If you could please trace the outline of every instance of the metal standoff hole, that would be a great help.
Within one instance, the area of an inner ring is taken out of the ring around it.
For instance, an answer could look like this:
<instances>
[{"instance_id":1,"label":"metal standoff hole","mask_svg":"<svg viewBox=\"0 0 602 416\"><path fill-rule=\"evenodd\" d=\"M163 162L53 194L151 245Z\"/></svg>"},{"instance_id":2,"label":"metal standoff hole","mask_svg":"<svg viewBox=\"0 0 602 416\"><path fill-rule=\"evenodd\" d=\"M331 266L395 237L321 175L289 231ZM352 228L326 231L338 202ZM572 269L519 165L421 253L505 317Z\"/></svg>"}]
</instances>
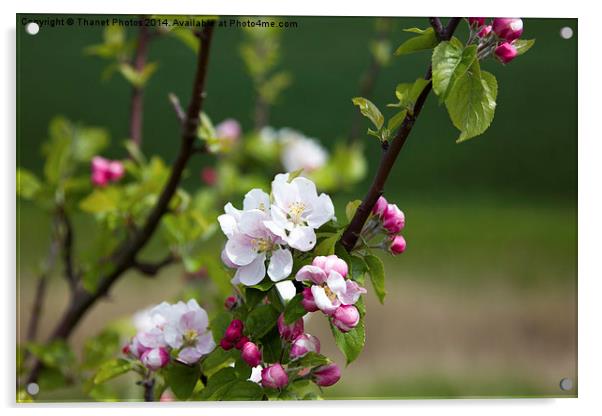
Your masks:
<instances>
[{"instance_id":1,"label":"metal standoff hole","mask_svg":"<svg viewBox=\"0 0 602 416\"><path fill-rule=\"evenodd\" d=\"M31 395L32 396L34 396L38 394L40 389L39 390L39 385L36 383L29 383L26 388L27 393Z\"/></svg>"},{"instance_id":2,"label":"metal standoff hole","mask_svg":"<svg viewBox=\"0 0 602 416\"><path fill-rule=\"evenodd\" d=\"M568 27L563 27L560 31L560 36L564 39L571 39L573 36L573 30L572 28L567 26Z\"/></svg>"},{"instance_id":3,"label":"metal standoff hole","mask_svg":"<svg viewBox=\"0 0 602 416\"><path fill-rule=\"evenodd\" d=\"M40 28L38 24L34 22L30 22L26 24L25 29L26 32L31 35L35 35L39 32Z\"/></svg>"},{"instance_id":4,"label":"metal standoff hole","mask_svg":"<svg viewBox=\"0 0 602 416\"><path fill-rule=\"evenodd\" d=\"M565 391L569 391L573 389L573 383L572 379L568 378L563 378L562 380L561 378L559 385L561 390Z\"/></svg>"}]
</instances>

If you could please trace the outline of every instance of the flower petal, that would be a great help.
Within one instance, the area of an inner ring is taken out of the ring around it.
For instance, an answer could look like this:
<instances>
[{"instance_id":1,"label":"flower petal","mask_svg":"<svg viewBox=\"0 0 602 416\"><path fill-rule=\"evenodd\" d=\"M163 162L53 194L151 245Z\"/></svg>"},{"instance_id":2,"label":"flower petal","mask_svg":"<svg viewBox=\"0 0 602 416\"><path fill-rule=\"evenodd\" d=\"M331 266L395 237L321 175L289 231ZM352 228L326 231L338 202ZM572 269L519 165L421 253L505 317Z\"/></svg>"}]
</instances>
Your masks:
<instances>
[{"instance_id":1,"label":"flower petal","mask_svg":"<svg viewBox=\"0 0 602 416\"><path fill-rule=\"evenodd\" d=\"M316 187L314 182L302 176L299 176L291 181L291 185L293 185L295 189L297 194L302 201L312 206L318 197Z\"/></svg>"},{"instance_id":2,"label":"flower petal","mask_svg":"<svg viewBox=\"0 0 602 416\"><path fill-rule=\"evenodd\" d=\"M238 226L237 221L235 217L229 214L223 214L218 217L218 221L222 230L225 235L229 238L237 232L238 232Z\"/></svg>"},{"instance_id":3,"label":"flower petal","mask_svg":"<svg viewBox=\"0 0 602 416\"><path fill-rule=\"evenodd\" d=\"M341 294L337 293L338 297L342 304L348 305L352 305L356 303L359 299L361 294L367 293L366 289L360 286L356 282L349 280L345 280L346 288L345 292Z\"/></svg>"},{"instance_id":4,"label":"flower petal","mask_svg":"<svg viewBox=\"0 0 602 416\"><path fill-rule=\"evenodd\" d=\"M323 284L326 280L327 276L323 269L312 265L304 265L297 273L295 279L298 281L310 281L315 284L319 285Z\"/></svg>"},{"instance_id":5,"label":"flower petal","mask_svg":"<svg viewBox=\"0 0 602 416\"><path fill-rule=\"evenodd\" d=\"M323 287L315 285L311 287L312 296L313 295L316 306L326 314L331 315L336 310L340 303L338 299L333 303L327 295Z\"/></svg>"},{"instance_id":6,"label":"flower petal","mask_svg":"<svg viewBox=\"0 0 602 416\"><path fill-rule=\"evenodd\" d=\"M239 268L235 274L234 279L238 279L242 284L248 286L252 286L257 284L261 282L265 276L266 272L265 261L265 254L259 254L254 261L247 265Z\"/></svg>"},{"instance_id":7,"label":"flower petal","mask_svg":"<svg viewBox=\"0 0 602 416\"><path fill-rule=\"evenodd\" d=\"M180 351L178 355L178 359L183 362L189 364L193 364L197 362L201 357L203 354L200 353L196 348L192 347L185 347Z\"/></svg>"},{"instance_id":8,"label":"flower petal","mask_svg":"<svg viewBox=\"0 0 602 416\"><path fill-rule=\"evenodd\" d=\"M278 249L272 253L269 264L268 269L268 275L272 281L277 282L284 279L290 275L292 271L293 264L293 260L291 252L287 249Z\"/></svg>"},{"instance_id":9,"label":"flower petal","mask_svg":"<svg viewBox=\"0 0 602 416\"><path fill-rule=\"evenodd\" d=\"M256 238L265 238L268 234L267 230L263 222L267 219L266 213L257 209L253 209L248 211L244 211L241 215L238 225L240 232L248 236Z\"/></svg>"},{"instance_id":10,"label":"flower petal","mask_svg":"<svg viewBox=\"0 0 602 416\"><path fill-rule=\"evenodd\" d=\"M236 233L228 240L225 246L226 255L233 263L239 266L244 266L249 264L258 256L250 237L240 233Z\"/></svg>"},{"instance_id":11,"label":"flower petal","mask_svg":"<svg viewBox=\"0 0 602 416\"><path fill-rule=\"evenodd\" d=\"M270 206L270 200L269 195L260 189L256 188L248 192L245 196L243 202L243 209L245 210L258 209L268 213Z\"/></svg>"},{"instance_id":12,"label":"flower petal","mask_svg":"<svg viewBox=\"0 0 602 416\"><path fill-rule=\"evenodd\" d=\"M326 283L330 290L339 296L342 294L344 295L347 289L346 280L339 273L335 271L331 271L328 276Z\"/></svg>"},{"instance_id":13,"label":"flower petal","mask_svg":"<svg viewBox=\"0 0 602 416\"><path fill-rule=\"evenodd\" d=\"M274 180L272 183L272 195L273 195L275 204L284 211L288 211L288 207L296 200L297 192L297 188L290 183L283 181L278 181Z\"/></svg>"},{"instance_id":14,"label":"flower petal","mask_svg":"<svg viewBox=\"0 0 602 416\"><path fill-rule=\"evenodd\" d=\"M308 225L313 228L318 228L327 222L333 219L335 212L333 204L331 198L325 194L321 194L316 200L313 206L311 211L308 215L306 219Z\"/></svg>"},{"instance_id":15,"label":"flower petal","mask_svg":"<svg viewBox=\"0 0 602 416\"><path fill-rule=\"evenodd\" d=\"M315 246L316 242L316 236L313 228L305 226L300 226L294 228L290 233L287 239L288 244L292 247L304 252L311 250Z\"/></svg>"}]
</instances>

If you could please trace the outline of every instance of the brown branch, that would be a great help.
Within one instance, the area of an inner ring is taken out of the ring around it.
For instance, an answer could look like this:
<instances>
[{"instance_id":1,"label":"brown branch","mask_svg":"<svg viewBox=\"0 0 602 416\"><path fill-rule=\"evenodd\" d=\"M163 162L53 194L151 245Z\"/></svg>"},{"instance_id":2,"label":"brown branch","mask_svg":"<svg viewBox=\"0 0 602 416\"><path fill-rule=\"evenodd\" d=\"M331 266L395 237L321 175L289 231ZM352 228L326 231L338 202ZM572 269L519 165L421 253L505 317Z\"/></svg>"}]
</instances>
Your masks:
<instances>
[{"instance_id":1,"label":"brown branch","mask_svg":"<svg viewBox=\"0 0 602 416\"><path fill-rule=\"evenodd\" d=\"M193 153L196 132L199 124L199 115L203 105L205 96L204 91L209 59L209 55L214 24L210 24L204 27L199 35L201 41L191 99L182 129L180 146L176 160L173 165L169 178L163 189L159 198L142 227L130 238L124 241L113 254L114 266L110 273L100 278L97 289L94 293L90 293L78 286L67 309L50 337L50 341L58 339L66 339L85 315L93 304L106 295L114 283L129 269L135 266L135 259L139 252L146 244L156 229L163 215L167 212L169 203L176 191L187 163ZM42 364L38 361L34 366L28 378L28 383L36 381Z\"/></svg>"},{"instance_id":2,"label":"brown branch","mask_svg":"<svg viewBox=\"0 0 602 416\"><path fill-rule=\"evenodd\" d=\"M62 236L61 240L62 248L63 261L65 269L65 276L72 290L74 290L77 284L78 276L75 270L73 258L73 242L74 238L73 233L73 228L69 217L65 211L64 207L60 206L57 210L57 218L62 229Z\"/></svg>"},{"instance_id":3,"label":"brown branch","mask_svg":"<svg viewBox=\"0 0 602 416\"><path fill-rule=\"evenodd\" d=\"M164 267L174 263L178 259L170 253L165 258L155 263L146 262L142 262L135 260L133 266L137 270L141 273L149 277L156 276L159 271Z\"/></svg>"},{"instance_id":4,"label":"brown branch","mask_svg":"<svg viewBox=\"0 0 602 416\"><path fill-rule=\"evenodd\" d=\"M358 240L361 231L379 197L382 195L385 184L392 168L413 127L415 122L421 111L426 99L432 88L432 82L429 82L425 87L417 99L412 113L408 112L397 133L391 143L383 145L383 152L379 166L370 188L362 201L350 223L341 238L341 242L348 252L352 251ZM450 19L449 23L441 33L441 40L449 40L460 22L461 18L455 17ZM424 78L429 81L432 76L432 70L430 64Z\"/></svg>"},{"instance_id":5,"label":"brown branch","mask_svg":"<svg viewBox=\"0 0 602 416\"><path fill-rule=\"evenodd\" d=\"M142 140L143 104L144 92L144 86L133 86L130 107L130 122L129 131L130 139L140 147ZM133 63L133 67L136 72L141 73L146 66L148 47L150 36L148 29L145 25L140 25L136 49Z\"/></svg>"}]
</instances>

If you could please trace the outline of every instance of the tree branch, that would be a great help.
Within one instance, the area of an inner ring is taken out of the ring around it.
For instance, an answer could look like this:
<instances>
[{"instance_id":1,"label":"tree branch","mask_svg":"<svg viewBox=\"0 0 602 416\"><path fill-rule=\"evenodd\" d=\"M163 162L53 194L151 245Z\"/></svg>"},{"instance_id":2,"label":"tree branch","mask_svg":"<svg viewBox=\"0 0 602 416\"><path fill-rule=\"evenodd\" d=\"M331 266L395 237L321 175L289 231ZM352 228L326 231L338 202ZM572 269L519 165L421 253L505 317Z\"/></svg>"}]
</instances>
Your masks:
<instances>
[{"instance_id":1,"label":"tree branch","mask_svg":"<svg viewBox=\"0 0 602 416\"><path fill-rule=\"evenodd\" d=\"M130 123L129 130L130 138L136 145L140 146L142 139L143 103L144 87L140 86L134 86L132 92L130 110ZM145 25L140 25L139 32L133 65L135 71L141 73L144 69L146 65L148 45L150 37L148 29Z\"/></svg>"},{"instance_id":2,"label":"tree branch","mask_svg":"<svg viewBox=\"0 0 602 416\"><path fill-rule=\"evenodd\" d=\"M174 263L177 260L175 256L169 253L165 258L158 262L154 263L134 261L133 267L141 273L149 277L153 277L164 267Z\"/></svg>"},{"instance_id":3,"label":"tree branch","mask_svg":"<svg viewBox=\"0 0 602 416\"><path fill-rule=\"evenodd\" d=\"M415 103L413 114L408 112L397 133L388 147L383 146L383 152L379 166L370 188L362 201L350 223L342 236L341 241L342 244L348 252L352 251L358 240L361 231L379 197L382 195L385 184L392 168L413 127L415 122L421 111L426 99L432 88L432 82L429 82L422 91ZM445 29L441 33L441 40L449 40L460 22L461 18L455 17L450 19ZM429 64L425 77L426 80L430 80L432 76L432 69ZM433 28L437 31L437 27Z\"/></svg>"},{"instance_id":4,"label":"tree branch","mask_svg":"<svg viewBox=\"0 0 602 416\"><path fill-rule=\"evenodd\" d=\"M176 160L173 165L169 178L163 189L159 198L142 227L129 238L119 245L113 254L114 266L110 273L100 278L96 291L92 294L80 287L76 289L69 306L50 337L50 341L68 338L73 330L93 304L108 293L113 284L129 269L135 266L135 259L139 252L147 243L159 224L163 214L167 212L169 203L176 191L187 163L193 153L196 132L199 124L199 115L203 105L205 95L204 91L214 24L210 24L204 27L199 35L201 42L197 59L197 64L191 99L182 129L180 146ZM28 383L36 380L41 368L41 364L38 360L32 370L28 379Z\"/></svg>"},{"instance_id":5,"label":"tree branch","mask_svg":"<svg viewBox=\"0 0 602 416\"><path fill-rule=\"evenodd\" d=\"M64 207L58 207L57 216L62 228L62 251L65 270L65 276L72 290L75 290L77 284L78 276L75 271L73 259L73 227Z\"/></svg>"}]
</instances>

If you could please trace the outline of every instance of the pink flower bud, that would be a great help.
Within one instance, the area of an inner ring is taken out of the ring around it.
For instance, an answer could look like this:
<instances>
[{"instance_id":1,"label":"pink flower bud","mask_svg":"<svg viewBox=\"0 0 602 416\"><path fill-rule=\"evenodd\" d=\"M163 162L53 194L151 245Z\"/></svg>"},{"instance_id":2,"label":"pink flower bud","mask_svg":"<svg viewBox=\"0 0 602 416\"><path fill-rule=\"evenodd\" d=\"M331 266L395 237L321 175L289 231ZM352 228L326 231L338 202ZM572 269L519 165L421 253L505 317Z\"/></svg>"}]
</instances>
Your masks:
<instances>
[{"instance_id":1,"label":"pink flower bud","mask_svg":"<svg viewBox=\"0 0 602 416\"><path fill-rule=\"evenodd\" d=\"M227 351L232 349L233 347L234 349L234 343L224 338L220 341L220 345L222 348L223 349Z\"/></svg>"},{"instance_id":2,"label":"pink flower bud","mask_svg":"<svg viewBox=\"0 0 602 416\"><path fill-rule=\"evenodd\" d=\"M332 316L332 321L333 325L337 327L341 332L348 332L358 325L360 319L360 315L358 310L355 306L351 305L340 305L334 312Z\"/></svg>"},{"instance_id":3,"label":"pink flower bud","mask_svg":"<svg viewBox=\"0 0 602 416\"><path fill-rule=\"evenodd\" d=\"M241 350L244 345L245 344L250 341L249 340L248 337L244 336L242 336L235 344L235 348Z\"/></svg>"},{"instance_id":4,"label":"pink flower bud","mask_svg":"<svg viewBox=\"0 0 602 416\"><path fill-rule=\"evenodd\" d=\"M217 175L217 171L212 167L204 167L201 171L201 178L202 182L209 186L214 186L217 181L218 176Z\"/></svg>"},{"instance_id":5,"label":"pink flower bud","mask_svg":"<svg viewBox=\"0 0 602 416\"><path fill-rule=\"evenodd\" d=\"M237 300L235 296L230 296L225 299L224 306L227 310L231 310L234 309L237 304Z\"/></svg>"},{"instance_id":6,"label":"pink flower bud","mask_svg":"<svg viewBox=\"0 0 602 416\"><path fill-rule=\"evenodd\" d=\"M325 387L330 386L338 382L341 376L339 367L334 363L318 367L314 372L313 370L313 378L316 384L320 386Z\"/></svg>"},{"instance_id":7,"label":"pink flower bud","mask_svg":"<svg viewBox=\"0 0 602 416\"><path fill-rule=\"evenodd\" d=\"M518 38L522 35L523 29L523 24L522 19L518 18L494 18L492 25L493 31L500 37L510 42Z\"/></svg>"},{"instance_id":8,"label":"pink flower bud","mask_svg":"<svg viewBox=\"0 0 602 416\"><path fill-rule=\"evenodd\" d=\"M328 255L324 264L324 270L327 275L329 275L331 271L337 271L341 276L346 277L348 273L348 267L347 263L336 255Z\"/></svg>"},{"instance_id":9,"label":"pink flower bud","mask_svg":"<svg viewBox=\"0 0 602 416\"><path fill-rule=\"evenodd\" d=\"M108 169L109 179L112 181L118 181L124 175L125 171L124 167L122 162L118 161L111 161L109 164Z\"/></svg>"},{"instance_id":10,"label":"pink flower bud","mask_svg":"<svg viewBox=\"0 0 602 416\"><path fill-rule=\"evenodd\" d=\"M241 349L241 358L251 367L255 367L260 364L261 360L261 353L257 345L251 342L246 342Z\"/></svg>"},{"instance_id":11,"label":"pink flower bud","mask_svg":"<svg viewBox=\"0 0 602 416\"><path fill-rule=\"evenodd\" d=\"M161 394L159 402L171 402L175 401L175 399L173 395L170 390L166 390Z\"/></svg>"},{"instance_id":12,"label":"pink flower bud","mask_svg":"<svg viewBox=\"0 0 602 416\"><path fill-rule=\"evenodd\" d=\"M303 289L303 299L301 302L302 305L307 312L314 312L318 310L319 309L316 304L310 287L307 287Z\"/></svg>"},{"instance_id":13,"label":"pink flower bud","mask_svg":"<svg viewBox=\"0 0 602 416\"><path fill-rule=\"evenodd\" d=\"M134 358L139 359L143 353L150 349L141 344L137 336L131 339L131 343L124 346L122 350L123 354Z\"/></svg>"},{"instance_id":14,"label":"pink flower bud","mask_svg":"<svg viewBox=\"0 0 602 416\"><path fill-rule=\"evenodd\" d=\"M406 248L406 242L404 238L401 235L391 236L391 243L389 247L390 252L394 255L400 254L404 252Z\"/></svg>"},{"instance_id":15,"label":"pink flower bud","mask_svg":"<svg viewBox=\"0 0 602 416\"><path fill-rule=\"evenodd\" d=\"M157 370L165 366L169 363L169 355L168 351L164 348L160 347L161 348L156 348L150 349L144 352L140 358L140 359L144 366L153 371Z\"/></svg>"},{"instance_id":16,"label":"pink flower bud","mask_svg":"<svg viewBox=\"0 0 602 416\"><path fill-rule=\"evenodd\" d=\"M242 335L242 333L244 326L241 320L236 319L231 322L226 330L223 338L233 343L238 341Z\"/></svg>"},{"instance_id":17,"label":"pink flower bud","mask_svg":"<svg viewBox=\"0 0 602 416\"><path fill-rule=\"evenodd\" d=\"M285 341L290 342L299 336L304 333L304 323L302 318L298 319L294 323L287 325L284 320L284 314L281 314L277 321L278 330L281 336Z\"/></svg>"},{"instance_id":18,"label":"pink flower bud","mask_svg":"<svg viewBox=\"0 0 602 416\"><path fill-rule=\"evenodd\" d=\"M484 25L485 21L485 17L469 17L468 20L470 26L479 27Z\"/></svg>"},{"instance_id":19,"label":"pink flower bud","mask_svg":"<svg viewBox=\"0 0 602 416\"><path fill-rule=\"evenodd\" d=\"M268 388L272 388L277 389L285 387L288 383L288 376L281 364L277 363L263 369L261 374L262 378L262 386Z\"/></svg>"},{"instance_id":20,"label":"pink flower bud","mask_svg":"<svg viewBox=\"0 0 602 416\"><path fill-rule=\"evenodd\" d=\"M223 121L216 126L216 134L219 139L224 139L232 142L236 141L239 137L241 133L241 127L239 123L234 119L229 118Z\"/></svg>"},{"instance_id":21,"label":"pink flower bud","mask_svg":"<svg viewBox=\"0 0 602 416\"><path fill-rule=\"evenodd\" d=\"M502 42L495 50L495 55L502 63L506 64L513 60L518 54L516 48L511 44L507 42Z\"/></svg>"},{"instance_id":22,"label":"pink flower bud","mask_svg":"<svg viewBox=\"0 0 602 416\"><path fill-rule=\"evenodd\" d=\"M293 341L290 352L290 357L294 359L305 355L309 352L320 353L320 342L318 338L309 334L302 334Z\"/></svg>"},{"instance_id":23,"label":"pink flower bud","mask_svg":"<svg viewBox=\"0 0 602 416\"><path fill-rule=\"evenodd\" d=\"M372 211L373 214L379 216L377 217L382 217L386 211L388 204L387 200L382 196L380 196L377 201Z\"/></svg>"},{"instance_id":24,"label":"pink flower bud","mask_svg":"<svg viewBox=\"0 0 602 416\"><path fill-rule=\"evenodd\" d=\"M487 37L492 31L492 26L490 25L486 25L481 28L477 34L477 36L479 36L481 38Z\"/></svg>"},{"instance_id":25,"label":"pink flower bud","mask_svg":"<svg viewBox=\"0 0 602 416\"><path fill-rule=\"evenodd\" d=\"M402 211L394 204L389 204L383 218L383 227L391 234L396 234L404 228L405 224L405 217Z\"/></svg>"}]
</instances>

